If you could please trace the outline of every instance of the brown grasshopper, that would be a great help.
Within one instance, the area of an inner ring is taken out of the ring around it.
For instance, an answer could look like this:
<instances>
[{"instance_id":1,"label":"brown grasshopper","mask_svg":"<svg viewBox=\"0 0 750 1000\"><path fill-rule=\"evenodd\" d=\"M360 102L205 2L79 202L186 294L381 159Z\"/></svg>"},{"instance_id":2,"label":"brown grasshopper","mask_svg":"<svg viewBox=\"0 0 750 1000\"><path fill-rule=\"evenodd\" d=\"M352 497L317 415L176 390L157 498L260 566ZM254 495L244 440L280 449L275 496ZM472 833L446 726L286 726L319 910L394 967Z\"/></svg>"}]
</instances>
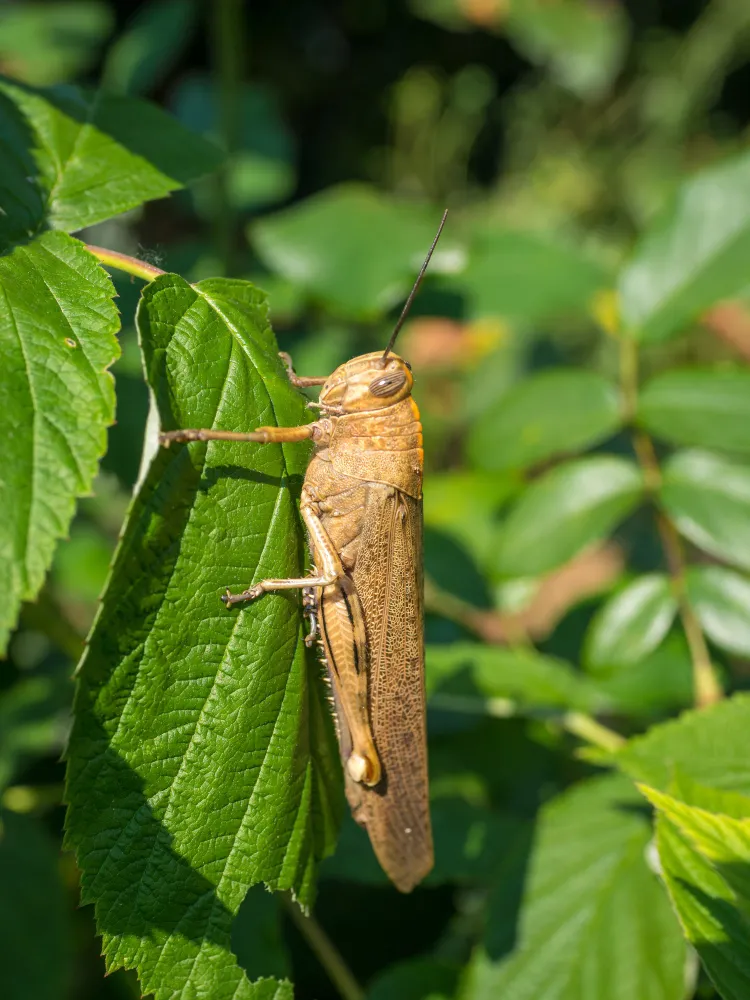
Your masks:
<instances>
[{"instance_id":1,"label":"brown grasshopper","mask_svg":"<svg viewBox=\"0 0 750 1000\"><path fill-rule=\"evenodd\" d=\"M409 893L434 866L428 795L424 671L422 532L423 438L418 409L411 396L413 378L409 364L391 351L442 231L446 212L385 351L361 355L340 366L330 377L300 377L294 374L289 356L283 354L293 386L322 386L319 398L320 419L300 427L262 427L251 433L193 429L177 430L160 435L161 443L216 440L274 442L315 441L316 451L308 467L301 494L300 511L308 533L314 574L307 578L262 580L241 594L222 596L225 605L254 600L267 591L299 588L313 627L307 643L319 632L331 685L348 800L355 820L366 828L379 863L398 889Z\"/></svg>"}]
</instances>

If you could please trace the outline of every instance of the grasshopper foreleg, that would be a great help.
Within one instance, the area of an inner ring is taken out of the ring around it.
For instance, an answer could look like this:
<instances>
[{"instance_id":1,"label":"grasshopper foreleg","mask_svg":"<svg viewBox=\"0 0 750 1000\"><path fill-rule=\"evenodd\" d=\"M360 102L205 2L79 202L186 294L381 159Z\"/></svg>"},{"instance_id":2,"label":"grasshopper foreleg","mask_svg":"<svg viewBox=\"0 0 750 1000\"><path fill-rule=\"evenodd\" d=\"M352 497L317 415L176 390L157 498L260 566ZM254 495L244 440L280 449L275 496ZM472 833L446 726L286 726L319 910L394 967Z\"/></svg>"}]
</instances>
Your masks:
<instances>
[{"instance_id":1,"label":"grasshopper foreleg","mask_svg":"<svg viewBox=\"0 0 750 1000\"><path fill-rule=\"evenodd\" d=\"M285 366L290 383L296 387L303 387L323 385L327 380L328 377L305 377L296 375L294 371L291 356L286 352L279 352L279 356L282 360Z\"/></svg>"}]
</instances>

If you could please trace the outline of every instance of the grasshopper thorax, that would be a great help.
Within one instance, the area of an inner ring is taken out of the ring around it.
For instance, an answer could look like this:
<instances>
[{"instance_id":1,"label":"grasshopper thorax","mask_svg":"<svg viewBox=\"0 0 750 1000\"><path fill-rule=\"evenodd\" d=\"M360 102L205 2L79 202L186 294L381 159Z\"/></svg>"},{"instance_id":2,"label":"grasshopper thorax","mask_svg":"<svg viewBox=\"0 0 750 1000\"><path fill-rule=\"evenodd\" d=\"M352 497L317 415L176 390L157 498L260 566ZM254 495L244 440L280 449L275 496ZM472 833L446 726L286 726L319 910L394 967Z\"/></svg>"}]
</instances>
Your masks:
<instances>
[{"instance_id":1,"label":"grasshopper thorax","mask_svg":"<svg viewBox=\"0 0 750 1000\"><path fill-rule=\"evenodd\" d=\"M337 368L323 385L319 399L322 408L343 413L365 412L384 408L409 397L413 386L413 378L410 367L402 358L392 353L383 359L382 350L356 357Z\"/></svg>"}]
</instances>

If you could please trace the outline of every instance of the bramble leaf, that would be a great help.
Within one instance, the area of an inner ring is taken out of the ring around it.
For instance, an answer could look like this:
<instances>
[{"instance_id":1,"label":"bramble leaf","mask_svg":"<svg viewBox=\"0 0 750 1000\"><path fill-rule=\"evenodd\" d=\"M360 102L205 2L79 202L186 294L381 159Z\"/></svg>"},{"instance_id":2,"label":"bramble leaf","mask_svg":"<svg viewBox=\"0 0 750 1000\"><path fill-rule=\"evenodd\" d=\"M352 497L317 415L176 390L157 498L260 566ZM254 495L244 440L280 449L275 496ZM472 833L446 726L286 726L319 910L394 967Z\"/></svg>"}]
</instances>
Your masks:
<instances>
[{"instance_id":1,"label":"bramble leaf","mask_svg":"<svg viewBox=\"0 0 750 1000\"><path fill-rule=\"evenodd\" d=\"M62 233L48 232L0 258L0 435L4 442L3 469L0 485L0 594L0 654L4 651L22 601L34 599L40 589L58 540L67 533L77 497L88 493L106 446L106 429L114 420L114 386L107 370L120 352L115 336L120 320L112 300L115 293L109 277L79 242Z\"/></svg>"},{"instance_id":2,"label":"bramble leaf","mask_svg":"<svg viewBox=\"0 0 750 1000\"><path fill-rule=\"evenodd\" d=\"M69 86L40 91L0 78L0 148L6 168L0 178L0 199L5 213L0 217L0 243L29 237L46 227L73 232L165 195L216 167L221 159L219 151L202 138L191 133L157 107L134 98L99 94L89 95Z\"/></svg>"},{"instance_id":3,"label":"bramble leaf","mask_svg":"<svg viewBox=\"0 0 750 1000\"><path fill-rule=\"evenodd\" d=\"M532 997L559 1000L598 1000L615 995L619 1000L683 1000L686 947L663 889L645 860L651 829L647 816L638 810L638 797L629 781L612 775L581 783L545 805L534 830L534 843L525 879L513 951L495 959L482 947L474 954L459 1000L525 1000ZM617 969L627 970L627 975L617 976Z\"/></svg>"},{"instance_id":4,"label":"bramble leaf","mask_svg":"<svg viewBox=\"0 0 750 1000\"><path fill-rule=\"evenodd\" d=\"M291 997L291 988L272 979L250 984L230 952L231 923L251 883L292 891L305 905L311 902L317 861L331 851L340 809L340 769L318 663L305 649L299 595L276 592L246 606L225 608L219 599L227 586L237 593L259 578L297 576L303 571L304 544L296 501L308 452L305 445L264 445L228 442L194 443L157 450L136 495L79 676L75 722L68 755L68 837L83 872L83 901L94 902L109 967L137 967L143 988L160 999L209 995L213 999ZM164 430L184 426L248 430L263 424L297 425L307 420L302 397L290 387L278 357L263 295L245 280L211 279L192 286L176 275L163 275L145 289L137 315L148 379Z\"/></svg>"}]
</instances>

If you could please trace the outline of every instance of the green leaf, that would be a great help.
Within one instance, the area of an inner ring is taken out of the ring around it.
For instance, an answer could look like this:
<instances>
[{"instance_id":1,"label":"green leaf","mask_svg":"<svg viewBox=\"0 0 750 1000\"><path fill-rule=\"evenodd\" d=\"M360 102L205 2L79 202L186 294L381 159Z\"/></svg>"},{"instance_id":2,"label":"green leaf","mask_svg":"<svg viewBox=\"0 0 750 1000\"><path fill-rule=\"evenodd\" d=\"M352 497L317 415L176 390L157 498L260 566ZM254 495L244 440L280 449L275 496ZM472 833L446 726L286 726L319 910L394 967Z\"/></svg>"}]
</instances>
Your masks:
<instances>
[{"instance_id":1,"label":"green leaf","mask_svg":"<svg viewBox=\"0 0 750 1000\"><path fill-rule=\"evenodd\" d=\"M107 6L95 0L66 1L54 0L54 2L36 2L28 4L4 4L0 9L0 61L5 71L33 85L42 86L64 82L90 67L97 59L99 47L111 30L113 17Z\"/></svg>"},{"instance_id":2,"label":"green leaf","mask_svg":"<svg viewBox=\"0 0 750 1000\"><path fill-rule=\"evenodd\" d=\"M750 468L736 464L719 456L699 451L685 451L673 455L665 464L660 496L663 506L681 534L703 550L740 567L750 570Z\"/></svg>"},{"instance_id":3,"label":"green leaf","mask_svg":"<svg viewBox=\"0 0 750 1000\"><path fill-rule=\"evenodd\" d=\"M439 287L461 293L464 299L466 318L474 319L498 316L515 323L531 325L568 314L581 315L587 312L595 294L609 284L607 273L577 248L560 242L551 237L526 232L501 230L493 228L478 228L473 232L466 266L458 272L440 280Z\"/></svg>"},{"instance_id":4,"label":"green leaf","mask_svg":"<svg viewBox=\"0 0 750 1000\"><path fill-rule=\"evenodd\" d=\"M21 601L33 599L41 586L58 540L67 533L77 497L89 491L106 443L106 428L114 420L114 394L112 380L106 371L119 352L115 334L119 326L111 280L81 244L65 234L50 232L0 258L0 420L4 473L0 481L0 554L0 593L4 594L0 609L0 654L6 649L8 635L16 620Z\"/></svg>"},{"instance_id":5,"label":"green leaf","mask_svg":"<svg viewBox=\"0 0 750 1000\"><path fill-rule=\"evenodd\" d=\"M110 47L102 72L102 82L108 91L144 95L160 83L175 63L189 41L196 24L197 6L194 0L152 0L137 9L125 29Z\"/></svg>"},{"instance_id":6,"label":"green leaf","mask_svg":"<svg viewBox=\"0 0 750 1000\"><path fill-rule=\"evenodd\" d=\"M485 566L497 531L497 513L518 490L521 481L517 475L456 470L448 472L428 474L425 480L424 495L424 526L443 532L467 550L480 566Z\"/></svg>"},{"instance_id":7,"label":"green leaf","mask_svg":"<svg viewBox=\"0 0 750 1000\"><path fill-rule=\"evenodd\" d=\"M0 792L10 783L19 767L30 758L62 749L67 726L70 698L69 684L56 683L54 678L47 676L31 676L22 679L0 694Z\"/></svg>"},{"instance_id":8,"label":"green leaf","mask_svg":"<svg viewBox=\"0 0 750 1000\"><path fill-rule=\"evenodd\" d=\"M746 153L726 162L702 171L682 185L674 204L643 237L620 281L622 313L626 324L641 341L665 340L681 331L711 305L740 291L747 285L750 262L750 207L745 196L750 184L750 154Z\"/></svg>"},{"instance_id":9,"label":"green leaf","mask_svg":"<svg viewBox=\"0 0 750 1000\"><path fill-rule=\"evenodd\" d=\"M676 709L689 707L693 702L694 688L692 663L684 634L680 631L675 631L653 651L639 661L622 666L618 663L612 672L602 675L590 667L596 678L597 688L620 712L638 718Z\"/></svg>"},{"instance_id":10,"label":"green leaf","mask_svg":"<svg viewBox=\"0 0 750 1000\"><path fill-rule=\"evenodd\" d=\"M293 891L305 905L311 902L317 860L331 851L340 809L340 767L318 662L305 650L299 596L278 592L246 606L226 609L218 599L227 587L236 592L262 578L301 575L304 546L296 501L309 450L305 446L198 442L157 451L134 500L107 590L79 672L75 722L69 748L68 837L83 873L83 899L94 903L109 967L137 967L143 988L161 1000L206 995L217 999L291 997L290 987L269 979L250 985L230 952L230 925L251 883ZM298 425L306 420L303 398L290 387L277 354L264 296L246 281L211 278L193 287L176 275L164 275L145 288L137 316L148 379L163 427L218 427L245 431L264 424Z\"/></svg>"},{"instance_id":11,"label":"green leaf","mask_svg":"<svg viewBox=\"0 0 750 1000\"><path fill-rule=\"evenodd\" d=\"M736 694L731 698L699 711L688 711L678 718L653 727L644 735L633 739L618 754L616 760L618 766L636 780L660 790L668 790L675 773L680 772L705 785L750 794L750 758L747 753L747 734L750 729L750 695Z\"/></svg>"},{"instance_id":12,"label":"green leaf","mask_svg":"<svg viewBox=\"0 0 750 1000\"><path fill-rule=\"evenodd\" d=\"M643 493L643 479L635 463L613 456L601 455L566 463L557 467L531 484L506 519L495 555L499 571L508 577L538 575L565 563L585 547L605 537L639 502Z\"/></svg>"},{"instance_id":13,"label":"green leaf","mask_svg":"<svg viewBox=\"0 0 750 1000\"><path fill-rule=\"evenodd\" d=\"M596 444L616 431L621 423L619 395L615 386L595 372L559 369L533 376L519 383L487 410L471 429L468 438L469 457L474 466L488 470L523 469L556 455L580 450Z\"/></svg>"},{"instance_id":14,"label":"green leaf","mask_svg":"<svg viewBox=\"0 0 750 1000\"><path fill-rule=\"evenodd\" d=\"M586 637L585 658L587 667L592 673L605 676L613 672L614 667L636 664L658 647L669 631L677 611L677 601L668 578L661 574L647 574L636 579L619 591L604 604L592 622Z\"/></svg>"},{"instance_id":15,"label":"green leaf","mask_svg":"<svg viewBox=\"0 0 750 1000\"><path fill-rule=\"evenodd\" d=\"M657 844L665 882L687 938L695 947L716 987L727 1000L744 1000L750 988L750 947L748 943L750 924L747 914L748 894L750 887L750 820L750 800L745 800L745 818L735 818L691 805L642 785L642 790L659 811L657 826ZM711 789L699 790L699 800L716 800L717 796Z\"/></svg>"},{"instance_id":16,"label":"green leaf","mask_svg":"<svg viewBox=\"0 0 750 1000\"><path fill-rule=\"evenodd\" d=\"M4 208L0 238L11 241L34 234L44 227L74 231L116 215L152 199L162 197L216 167L220 161L219 150L187 130L155 106L129 97L85 94L75 88L63 87L41 92L7 80L0 80L0 150L9 166L0 179L0 200Z\"/></svg>"},{"instance_id":17,"label":"green leaf","mask_svg":"<svg viewBox=\"0 0 750 1000\"><path fill-rule=\"evenodd\" d=\"M313 296L346 317L369 318L383 314L405 296L415 279L436 231L439 220L431 211L390 199L363 185L349 184L329 189L289 208L253 223L250 235L258 254L270 268L303 287ZM451 238L447 232L435 252L431 266L432 273L440 270L440 260L448 257Z\"/></svg>"},{"instance_id":18,"label":"green leaf","mask_svg":"<svg viewBox=\"0 0 750 1000\"><path fill-rule=\"evenodd\" d=\"M428 694L456 691L455 678L461 676L471 684L466 693L475 693L487 699L511 699L521 711L525 708L557 707L574 708L589 711L601 706L601 699L595 686L585 676L578 673L566 662L530 651L510 649L470 643L456 643L448 645L429 645L426 652L426 679Z\"/></svg>"},{"instance_id":19,"label":"green leaf","mask_svg":"<svg viewBox=\"0 0 750 1000\"><path fill-rule=\"evenodd\" d=\"M652 832L646 816L637 808L638 798L630 783L615 775L582 783L548 803L539 815L521 903L514 951L496 961L483 949L478 950L470 965L460 1000L600 1000L616 996L618 1000L683 1000L686 947L664 891L646 862L646 849Z\"/></svg>"},{"instance_id":20,"label":"green leaf","mask_svg":"<svg viewBox=\"0 0 750 1000\"><path fill-rule=\"evenodd\" d=\"M689 599L705 633L715 645L731 653L746 657L750 657L750 580L729 569L715 565L689 568L686 580Z\"/></svg>"},{"instance_id":21,"label":"green leaf","mask_svg":"<svg viewBox=\"0 0 750 1000\"><path fill-rule=\"evenodd\" d=\"M460 970L455 964L435 958L417 958L411 960L394 964L379 975L370 986L366 994L367 1000L436 1000L443 997L452 997L457 985Z\"/></svg>"},{"instance_id":22,"label":"green leaf","mask_svg":"<svg viewBox=\"0 0 750 1000\"><path fill-rule=\"evenodd\" d=\"M609 89L622 64L628 42L628 19L617 5L592 4L586 0L560 0L551 4L545 0L515 0L510 6L506 32L514 44L524 55L535 63L547 66L552 77L556 82L581 97L595 99L602 96Z\"/></svg>"},{"instance_id":23,"label":"green leaf","mask_svg":"<svg viewBox=\"0 0 750 1000\"><path fill-rule=\"evenodd\" d=\"M688 369L669 371L650 381L643 389L639 401L637 418L639 423L653 434L674 444L703 447L750 456L750 371L732 371Z\"/></svg>"},{"instance_id":24,"label":"green leaf","mask_svg":"<svg viewBox=\"0 0 750 1000\"><path fill-rule=\"evenodd\" d=\"M0 963L0 995L5 1000L63 1000L70 995L71 958L70 921L66 896L58 871L59 858L57 849L36 819L2 809L0 816L0 937L4 959Z\"/></svg>"}]
</instances>

